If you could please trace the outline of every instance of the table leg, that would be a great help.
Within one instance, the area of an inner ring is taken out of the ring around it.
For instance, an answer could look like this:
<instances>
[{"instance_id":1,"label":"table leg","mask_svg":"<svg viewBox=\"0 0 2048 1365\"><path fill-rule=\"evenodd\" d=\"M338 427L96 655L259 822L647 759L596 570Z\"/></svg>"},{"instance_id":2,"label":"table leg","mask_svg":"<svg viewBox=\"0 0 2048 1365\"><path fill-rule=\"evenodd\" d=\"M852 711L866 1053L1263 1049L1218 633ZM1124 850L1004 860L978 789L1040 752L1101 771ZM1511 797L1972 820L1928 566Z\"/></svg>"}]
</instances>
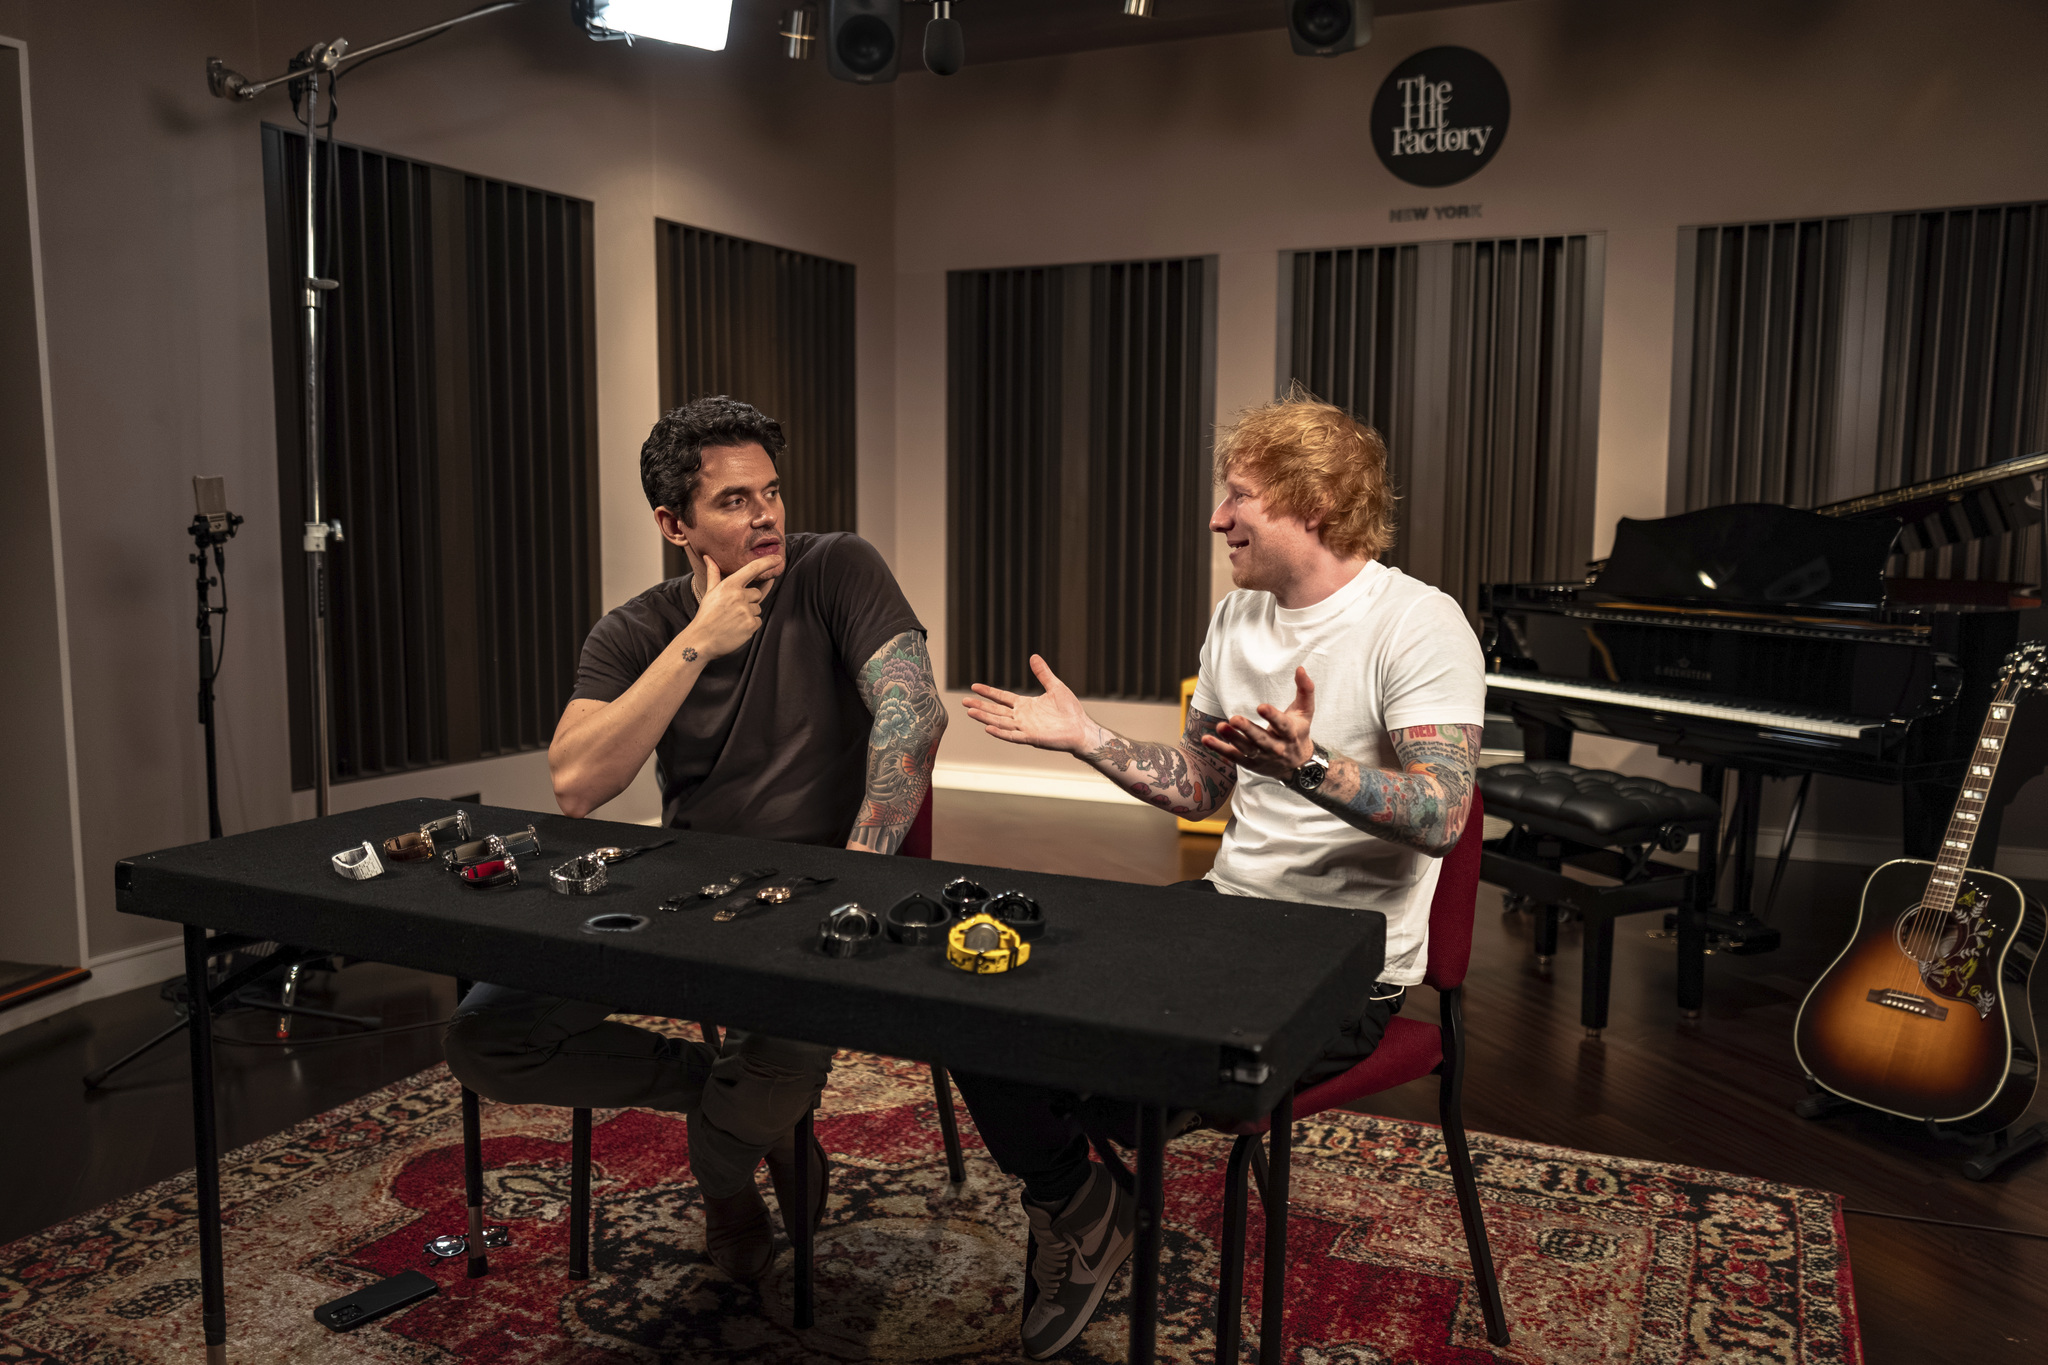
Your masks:
<instances>
[{"instance_id":1,"label":"table leg","mask_svg":"<svg viewBox=\"0 0 2048 1365\"><path fill-rule=\"evenodd\" d=\"M222 1236L209 987L207 977L208 956L205 929L187 925L182 932L189 1004L189 1022L203 1327L207 1365L227 1365Z\"/></svg>"},{"instance_id":2,"label":"table leg","mask_svg":"<svg viewBox=\"0 0 2048 1365\"><path fill-rule=\"evenodd\" d=\"M815 1195L809 1190L811 1159L814 1140L814 1111L807 1110L799 1121L794 1134L796 1158L794 1170L794 1210L785 1210L785 1217L792 1240L795 1298L793 1313L794 1326L800 1330L813 1327L815 1290L813 1281L814 1233L811 1215Z\"/></svg>"},{"instance_id":3,"label":"table leg","mask_svg":"<svg viewBox=\"0 0 2048 1365\"><path fill-rule=\"evenodd\" d=\"M1285 1093L1273 1112L1269 1137L1269 1168L1264 1201L1265 1230L1259 1359L1262 1365L1275 1365L1283 1359L1286 1297L1286 1249L1291 1156L1293 1092Z\"/></svg>"},{"instance_id":4,"label":"table leg","mask_svg":"<svg viewBox=\"0 0 2048 1365\"><path fill-rule=\"evenodd\" d=\"M1151 1365L1155 1358L1159 1267L1163 1227L1164 1111L1156 1105L1140 1106L1137 1157L1135 1242L1129 1350L1129 1365Z\"/></svg>"},{"instance_id":5,"label":"table leg","mask_svg":"<svg viewBox=\"0 0 2048 1365\"><path fill-rule=\"evenodd\" d=\"M568 1277L573 1280L587 1280L589 1276L589 1249L591 1237L591 1110L587 1108L572 1109L570 1228Z\"/></svg>"}]
</instances>

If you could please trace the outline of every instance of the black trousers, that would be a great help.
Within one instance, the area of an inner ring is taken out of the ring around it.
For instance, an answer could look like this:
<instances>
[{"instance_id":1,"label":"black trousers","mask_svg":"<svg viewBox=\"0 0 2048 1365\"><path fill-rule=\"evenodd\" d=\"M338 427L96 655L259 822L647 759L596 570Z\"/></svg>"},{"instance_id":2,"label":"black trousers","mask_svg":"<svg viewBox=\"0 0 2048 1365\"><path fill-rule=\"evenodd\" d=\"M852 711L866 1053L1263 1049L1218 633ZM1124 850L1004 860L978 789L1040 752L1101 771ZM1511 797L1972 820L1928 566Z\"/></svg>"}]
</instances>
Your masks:
<instances>
[{"instance_id":1,"label":"black trousers","mask_svg":"<svg viewBox=\"0 0 2048 1365\"><path fill-rule=\"evenodd\" d=\"M1130 1102L956 1071L953 1077L989 1152L1003 1171L1023 1181L1027 1198L1040 1205L1060 1207L1087 1181L1090 1158L1090 1133L1128 1148L1137 1143L1138 1107ZM1345 1072L1376 1049L1402 1000L1401 988L1375 984L1295 1085L1298 1091ZM1214 889L1207 880L1178 885Z\"/></svg>"}]
</instances>

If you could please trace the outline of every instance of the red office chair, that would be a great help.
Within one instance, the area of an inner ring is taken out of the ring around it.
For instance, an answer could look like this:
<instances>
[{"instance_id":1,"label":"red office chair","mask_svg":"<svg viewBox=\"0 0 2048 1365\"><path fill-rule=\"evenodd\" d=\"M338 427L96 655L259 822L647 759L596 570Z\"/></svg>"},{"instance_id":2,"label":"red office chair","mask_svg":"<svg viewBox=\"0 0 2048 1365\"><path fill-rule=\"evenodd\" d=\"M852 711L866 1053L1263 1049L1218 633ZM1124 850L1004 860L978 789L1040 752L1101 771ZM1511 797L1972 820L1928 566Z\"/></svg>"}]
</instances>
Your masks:
<instances>
[{"instance_id":1,"label":"red office chair","mask_svg":"<svg viewBox=\"0 0 2048 1365\"><path fill-rule=\"evenodd\" d=\"M1226 1127L1237 1136L1226 1175L1223 1235L1223 1282L1218 1301L1217 1365L1235 1365L1239 1355L1247 1214L1247 1166L1260 1175L1261 1198L1267 1213L1260 1361L1281 1361L1285 1294L1285 1243L1289 1146L1293 1119L1335 1108L1434 1073L1441 1078L1438 1109L1489 1341L1504 1348L1509 1337L1460 1112L1465 1046L1461 986L1469 964L1482 843L1483 801L1475 788L1463 836L1444 860L1432 902L1425 983L1439 990L1441 1025L1434 1027L1396 1015L1376 1051L1349 1070L1298 1093L1276 1113L1282 1129L1271 1134L1272 1162L1267 1172L1256 1140L1272 1126L1267 1120Z\"/></svg>"}]
</instances>

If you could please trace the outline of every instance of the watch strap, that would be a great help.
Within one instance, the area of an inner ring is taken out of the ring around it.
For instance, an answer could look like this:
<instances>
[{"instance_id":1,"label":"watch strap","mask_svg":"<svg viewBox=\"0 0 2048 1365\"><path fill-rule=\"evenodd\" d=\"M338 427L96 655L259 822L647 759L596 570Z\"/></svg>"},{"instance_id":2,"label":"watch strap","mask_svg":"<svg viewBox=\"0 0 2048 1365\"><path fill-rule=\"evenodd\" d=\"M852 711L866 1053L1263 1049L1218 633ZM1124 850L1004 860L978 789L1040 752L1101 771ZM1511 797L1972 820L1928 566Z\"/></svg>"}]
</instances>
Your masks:
<instances>
[{"instance_id":1,"label":"watch strap","mask_svg":"<svg viewBox=\"0 0 2048 1365\"><path fill-rule=\"evenodd\" d=\"M893 942L910 945L925 945L943 942L954 917L948 907L919 892L914 892L896 902L884 915L885 934Z\"/></svg>"},{"instance_id":2,"label":"watch strap","mask_svg":"<svg viewBox=\"0 0 2048 1365\"><path fill-rule=\"evenodd\" d=\"M406 862L426 860L432 857L435 851L432 839L427 835L417 832L406 832L384 840L382 846L383 855L392 862Z\"/></svg>"},{"instance_id":3,"label":"watch strap","mask_svg":"<svg viewBox=\"0 0 2048 1365\"><path fill-rule=\"evenodd\" d=\"M1032 950L1016 930L983 912L953 925L947 935L947 960L953 967L975 974L995 974L1013 970L1028 961Z\"/></svg>"},{"instance_id":4,"label":"watch strap","mask_svg":"<svg viewBox=\"0 0 2048 1365\"><path fill-rule=\"evenodd\" d=\"M336 872L351 880L366 880L381 874L384 870L376 849L370 842L366 841L359 846L344 850L333 855L331 861Z\"/></svg>"},{"instance_id":5,"label":"watch strap","mask_svg":"<svg viewBox=\"0 0 2048 1365\"><path fill-rule=\"evenodd\" d=\"M857 903L850 902L834 909L820 923L819 949L826 955L837 958L847 958L866 952L880 932L881 923L878 917Z\"/></svg>"},{"instance_id":6,"label":"watch strap","mask_svg":"<svg viewBox=\"0 0 2048 1365\"><path fill-rule=\"evenodd\" d=\"M1028 943L1036 940L1044 933L1047 924L1042 909L1035 900L1021 892L1012 890L1000 893L990 898L984 907L984 912L1015 932L1020 939Z\"/></svg>"}]
</instances>

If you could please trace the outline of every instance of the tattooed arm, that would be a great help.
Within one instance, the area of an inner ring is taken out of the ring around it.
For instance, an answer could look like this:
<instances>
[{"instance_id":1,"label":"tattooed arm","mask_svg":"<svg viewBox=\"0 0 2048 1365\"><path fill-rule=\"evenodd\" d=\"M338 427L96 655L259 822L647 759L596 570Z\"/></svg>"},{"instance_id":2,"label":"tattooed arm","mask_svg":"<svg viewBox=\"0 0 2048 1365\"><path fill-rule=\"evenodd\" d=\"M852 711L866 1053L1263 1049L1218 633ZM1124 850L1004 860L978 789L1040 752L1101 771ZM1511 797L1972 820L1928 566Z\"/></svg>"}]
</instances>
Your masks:
<instances>
[{"instance_id":1,"label":"tattooed arm","mask_svg":"<svg viewBox=\"0 0 2048 1365\"><path fill-rule=\"evenodd\" d=\"M1331 752L1329 771L1317 792L1305 798L1362 830L1439 857L1455 846L1469 815L1482 727L1465 724L1416 726L1393 731L1391 736L1402 771L1398 773L1360 763L1351 757Z\"/></svg>"},{"instance_id":2,"label":"tattooed arm","mask_svg":"<svg viewBox=\"0 0 2048 1365\"><path fill-rule=\"evenodd\" d=\"M1328 772L1316 793L1303 798L1370 834L1440 857L1450 850L1461 836L1469 813L1482 727L1465 724L1416 726L1391 732L1402 772L1391 772L1330 751ZM1315 688L1304 669L1296 669L1296 702L1285 711L1264 703L1257 709L1266 726L1236 715L1218 725L1202 743L1250 770L1284 781L1309 758L1315 748L1309 734Z\"/></svg>"},{"instance_id":3,"label":"tattooed arm","mask_svg":"<svg viewBox=\"0 0 2048 1365\"><path fill-rule=\"evenodd\" d=\"M1184 734L1176 744L1134 741L1104 727L1091 717L1074 694L1035 653L1029 663L1046 692L1040 697L1026 697L977 683L963 706L991 735L1009 742L1071 753L1143 801L1190 820L1209 817L1228 803L1236 781L1235 765L1202 747L1201 738L1214 732L1219 720L1189 707Z\"/></svg>"},{"instance_id":4,"label":"tattooed arm","mask_svg":"<svg viewBox=\"0 0 2048 1365\"><path fill-rule=\"evenodd\" d=\"M903 631L878 650L861 670L862 697L874 718L869 743L865 798L847 845L849 849L889 854L896 852L917 816L929 789L935 755L947 722L922 631Z\"/></svg>"}]
</instances>

